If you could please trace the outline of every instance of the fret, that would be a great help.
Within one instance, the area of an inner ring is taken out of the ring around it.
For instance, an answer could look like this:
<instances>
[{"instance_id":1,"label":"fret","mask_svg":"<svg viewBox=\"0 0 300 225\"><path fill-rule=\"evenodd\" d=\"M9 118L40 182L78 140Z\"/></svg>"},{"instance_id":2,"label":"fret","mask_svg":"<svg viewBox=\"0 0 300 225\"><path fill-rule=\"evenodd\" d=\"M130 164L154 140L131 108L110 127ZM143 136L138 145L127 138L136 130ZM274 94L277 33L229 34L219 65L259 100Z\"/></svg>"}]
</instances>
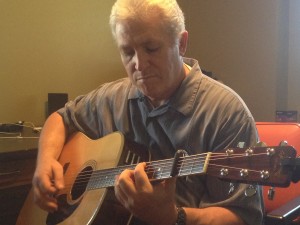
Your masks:
<instances>
[{"instance_id":1,"label":"fret","mask_svg":"<svg viewBox=\"0 0 300 225\"><path fill-rule=\"evenodd\" d=\"M192 157L187 157L189 158L185 158L185 159L180 170L180 176L186 176L194 174L200 173L204 170L202 170L203 167L200 161L198 159L195 167L195 160L191 161L190 158Z\"/></svg>"},{"instance_id":2,"label":"fret","mask_svg":"<svg viewBox=\"0 0 300 225\"><path fill-rule=\"evenodd\" d=\"M154 171L152 176L150 177L154 180L159 180L167 178L171 177L170 176L171 169L172 167L173 159L169 159L165 160L155 161L149 163L149 167L153 168Z\"/></svg>"},{"instance_id":3,"label":"fret","mask_svg":"<svg viewBox=\"0 0 300 225\"><path fill-rule=\"evenodd\" d=\"M115 180L115 176L116 176L120 174L126 169L134 169L135 165L126 165L128 166L124 166L120 167L94 171L89 181L87 186L87 190L91 190L95 189L113 187L114 185Z\"/></svg>"},{"instance_id":4,"label":"fret","mask_svg":"<svg viewBox=\"0 0 300 225\"><path fill-rule=\"evenodd\" d=\"M181 176L185 176L192 175L201 174L206 172L206 169L210 155L210 153L206 154L193 156L185 156L182 163L179 174L177 175Z\"/></svg>"}]
</instances>

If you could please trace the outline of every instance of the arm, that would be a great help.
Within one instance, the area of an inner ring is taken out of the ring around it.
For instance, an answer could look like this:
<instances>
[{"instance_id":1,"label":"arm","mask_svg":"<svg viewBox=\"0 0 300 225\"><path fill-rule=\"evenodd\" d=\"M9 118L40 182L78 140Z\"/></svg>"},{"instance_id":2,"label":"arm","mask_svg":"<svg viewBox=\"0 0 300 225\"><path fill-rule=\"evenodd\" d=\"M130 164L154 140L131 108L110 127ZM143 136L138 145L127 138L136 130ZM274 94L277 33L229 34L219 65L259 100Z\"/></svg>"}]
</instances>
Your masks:
<instances>
[{"instance_id":1,"label":"arm","mask_svg":"<svg viewBox=\"0 0 300 225\"><path fill-rule=\"evenodd\" d=\"M53 211L57 209L57 203L54 197L55 193L56 193L64 187L63 175L63 171L62 167L57 160L60 154L65 142L66 138L66 130L61 116L57 113L53 113L46 121L41 134L39 141L39 150L38 152L36 169L34 174L32 183L34 192L34 200L37 205L41 208L49 212Z\"/></svg>"},{"instance_id":2,"label":"arm","mask_svg":"<svg viewBox=\"0 0 300 225\"><path fill-rule=\"evenodd\" d=\"M184 208L187 216L186 217L186 225L216 225L220 224L225 225L245 225L245 224L242 219L235 214L231 211L225 208L219 207L208 207L200 209L196 208Z\"/></svg>"}]
</instances>

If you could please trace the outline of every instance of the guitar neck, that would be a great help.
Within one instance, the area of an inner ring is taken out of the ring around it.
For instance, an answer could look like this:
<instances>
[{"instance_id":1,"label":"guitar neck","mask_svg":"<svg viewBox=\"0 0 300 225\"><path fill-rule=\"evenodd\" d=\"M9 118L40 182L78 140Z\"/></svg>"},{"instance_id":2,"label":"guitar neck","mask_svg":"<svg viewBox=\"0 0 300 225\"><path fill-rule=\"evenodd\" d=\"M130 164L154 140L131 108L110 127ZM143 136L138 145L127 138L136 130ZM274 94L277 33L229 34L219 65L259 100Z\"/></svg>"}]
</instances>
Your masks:
<instances>
[{"instance_id":1,"label":"guitar neck","mask_svg":"<svg viewBox=\"0 0 300 225\"><path fill-rule=\"evenodd\" d=\"M145 170L148 176L150 181L156 181L168 179L174 176L182 177L187 176L205 173L208 164L210 153L205 153L203 154L190 156L182 155L177 158L173 158L162 160L148 162ZM112 187L114 187L115 177L127 169L133 169L136 167L136 163L131 165L127 165L114 168L107 169L101 170L97 170L93 172L88 183L87 188L89 190Z\"/></svg>"},{"instance_id":2,"label":"guitar neck","mask_svg":"<svg viewBox=\"0 0 300 225\"><path fill-rule=\"evenodd\" d=\"M296 154L295 149L290 146L286 146L284 147L257 147L244 149L240 148L223 150L212 153L211 152L189 156L185 154L175 155L175 157L170 159L148 162L145 171L148 176L150 181L164 180L176 176L180 177L203 174L204 173L208 175L217 177L224 180L245 183L284 187L289 186L292 171L287 166L283 167L281 161L288 158L295 158ZM116 176L126 169L134 169L136 165L133 164L110 169L101 170L92 172L87 187L88 190L102 188L113 187Z\"/></svg>"}]
</instances>

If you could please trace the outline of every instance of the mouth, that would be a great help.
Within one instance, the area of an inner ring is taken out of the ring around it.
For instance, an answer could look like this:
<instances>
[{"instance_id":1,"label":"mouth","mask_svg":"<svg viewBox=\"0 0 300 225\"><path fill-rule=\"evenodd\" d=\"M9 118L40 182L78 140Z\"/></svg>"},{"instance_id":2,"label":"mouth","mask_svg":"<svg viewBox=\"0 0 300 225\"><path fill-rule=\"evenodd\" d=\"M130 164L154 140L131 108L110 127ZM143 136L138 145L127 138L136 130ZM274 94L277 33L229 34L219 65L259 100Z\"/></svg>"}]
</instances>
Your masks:
<instances>
[{"instance_id":1,"label":"mouth","mask_svg":"<svg viewBox=\"0 0 300 225\"><path fill-rule=\"evenodd\" d=\"M147 80L151 78L154 78L156 76L152 75L141 75L143 76L138 76L136 79L137 81L142 80Z\"/></svg>"}]
</instances>

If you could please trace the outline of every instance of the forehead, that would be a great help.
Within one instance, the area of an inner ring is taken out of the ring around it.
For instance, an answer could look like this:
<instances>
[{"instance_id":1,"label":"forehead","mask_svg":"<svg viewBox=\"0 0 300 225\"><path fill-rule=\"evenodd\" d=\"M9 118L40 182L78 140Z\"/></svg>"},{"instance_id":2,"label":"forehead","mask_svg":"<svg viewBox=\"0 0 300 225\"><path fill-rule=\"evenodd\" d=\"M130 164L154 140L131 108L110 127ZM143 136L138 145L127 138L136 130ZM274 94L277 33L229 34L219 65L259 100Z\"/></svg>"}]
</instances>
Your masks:
<instances>
[{"instance_id":1,"label":"forehead","mask_svg":"<svg viewBox=\"0 0 300 225\"><path fill-rule=\"evenodd\" d=\"M144 44L154 42L162 42L166 41L169 42L170 40L170 36L159 22L155 21L138 21L126 20L128 21L123 21L116 24L116 40L119 47L135 44Z\"/></svg>"}]
</instances>

